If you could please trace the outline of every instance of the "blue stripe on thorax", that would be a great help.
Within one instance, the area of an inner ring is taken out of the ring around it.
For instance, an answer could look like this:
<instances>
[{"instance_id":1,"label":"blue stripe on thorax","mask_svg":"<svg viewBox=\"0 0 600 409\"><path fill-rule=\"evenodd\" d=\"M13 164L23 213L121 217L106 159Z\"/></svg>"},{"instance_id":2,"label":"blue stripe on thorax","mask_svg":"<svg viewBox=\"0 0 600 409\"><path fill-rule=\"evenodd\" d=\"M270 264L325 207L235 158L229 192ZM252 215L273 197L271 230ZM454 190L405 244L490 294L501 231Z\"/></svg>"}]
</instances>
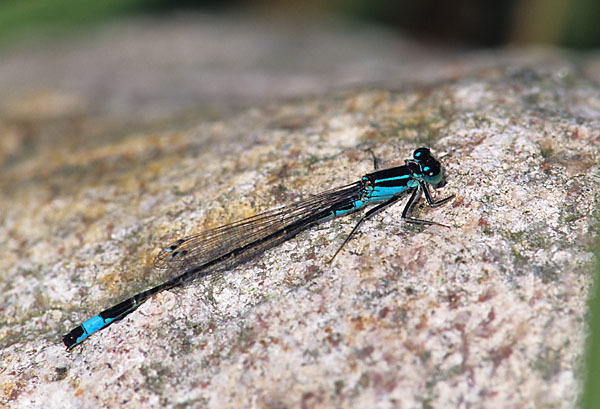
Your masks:
<instances>
[{"instance_id":1,"label":"blue stripe on thorax","mask_svg":"<svg viewBox=\"0 0 600 409\"><path fill-rule=\"evenodd\" d=\"M412 178L410 174L403 174L401 175L383 178L376 179L374 182L375 184L389 182L397 181L401 181Z\"/></svg>"},{"instance_id":2,"label":"blue stripe on thorax","mask_svg":"<svg viewBox=\"0 0 600 409\"><path fill-rule=\"evenodd\" d=\"M363 189L363 193L360 198L354 200L352 206L339 210L333 211L333 216L337 217L346 215L362 208L368 204L383 201L399 195L409 189L417 186L418 182L414 180L410 174L400 174L400 175L388 177L380 179L375 179L367 176L362 179L366 186Z\"/></svg>"},{"instance_id":3,"label":"blue stripe on thorax","mask_svg":"<svg viewBox=\"0 0 600 409\"><path fill-rule=\"evenodd\" d=\"M379 201L386 200L399 195L411 188L416 187L417 183L413 176L408 170L406 166L394 168L397 172L386 172L386 174L378 172L371 175L371 182L370 191L367 196L369 201ZM381 176L378 179L377 176Z\"/></svg>"},{"instance_id":4,"label":"blue stripe on thorax","mask_svg":"<svg viewBox=\"0 0 600 409\"><path fill-rule=\"evenodd\" d=\"M373 202L380 201L389 199L394 196L397 196L409 188L406 186L389 187L375 186L368 196L368 201Z\"/></svg>"}]
</instances>

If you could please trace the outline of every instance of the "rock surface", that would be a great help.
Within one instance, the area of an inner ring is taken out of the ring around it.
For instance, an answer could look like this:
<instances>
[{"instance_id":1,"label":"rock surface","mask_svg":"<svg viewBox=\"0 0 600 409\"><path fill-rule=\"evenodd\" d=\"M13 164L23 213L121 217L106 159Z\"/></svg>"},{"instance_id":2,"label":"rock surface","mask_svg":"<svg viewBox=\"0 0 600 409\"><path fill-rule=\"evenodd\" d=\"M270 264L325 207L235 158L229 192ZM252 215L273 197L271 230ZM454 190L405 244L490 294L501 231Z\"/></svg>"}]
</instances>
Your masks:
<instances>
[{"instance_id":1,"label":"rock surface","mask_svg":"<svg viewBox=\"0 0 600 409\"><path fill-rule=\"evenodd\" d=\"M256 65L261 79L246 76L244 56L231 57L225 48L215 46L240 74L214 84L214 96L191 79L216 57L201 59L191 46L211 44L233 27L199 26L188 20L157 26L139 23L68 43L57 50L15 51L0 63L1 116L0 121L0 234L4 243L0 251L0 405L18 408L132 407L302 408L463 408L574 407L580 386L586 298L591 282L595 217L599 200L600 60L593 56L570 55L554 50L517 50L436 56L436 52L383 33L354 40L357 54L323 55L323 71L304 69L308 86L282 87L304 55L292 53L291 40L271 26L253 31L249 22L231 37L242 43L246 32L259 34L246 36L246 58L255 58L263 39L272 40L269 62L282 61L284 73L275 76L276 64ZM387 166L402 164L417 146L429 146L447 168L448 182L435 196L457 195L449 205L434 209L418 204L416 214L451 226L414 227L401 222L402 203L368 219L332 264L326 263L358 219L358 214L323 224L231 271L154 297L128 316L67 353L60 339L65 332L106 307L162 279L151 266L156 250L172 239L230 222L354 180L373 169L369 149ZM342 50L349 40L337 32L324 30L305 51L319 55L319 39L331 38L331 49ZM364 75L351 75L353 84L380 82L379 86L345 88L340 76L345 64L357 68L368 60ZM132 84L117 75L125 54L145 68ZM169 56L153 54L148 39L160 39L170 33ZM166 95L163 101L135 103L145 83L148 96ZM377 41L397 46L397 53L366 46ZM262 85L262 91L239 92L238 84ZM57 63L19 69L25 60L31 64L47 59ZM207 109L206 101L214 100L226 108ZM160 83L175 72L173 83Z\"/></svg>"}]
</instances>

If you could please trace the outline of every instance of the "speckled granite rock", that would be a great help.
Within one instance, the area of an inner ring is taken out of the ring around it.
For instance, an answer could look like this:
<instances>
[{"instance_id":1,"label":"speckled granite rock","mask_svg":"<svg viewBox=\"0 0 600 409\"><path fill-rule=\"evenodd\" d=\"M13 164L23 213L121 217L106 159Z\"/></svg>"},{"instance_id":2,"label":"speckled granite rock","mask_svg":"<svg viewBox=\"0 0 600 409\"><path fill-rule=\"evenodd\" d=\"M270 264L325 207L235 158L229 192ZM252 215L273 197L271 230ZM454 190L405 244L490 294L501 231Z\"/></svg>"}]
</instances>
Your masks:
<instances>
[{"instance_id":1,"label":"speckled granite rock","mask_svg":"<svg viewBox=\"0 0 600 409\"><path fill-rule=\"evenodd\" d=\"M454 79L393 83L376 88L340 90L297 99L271 102L207 121L199 112L183 113L176 107L158 122L130 122L95 113L86 94L51 88L25 96L12 95L0 120L2 170L0 177L0 312L0 404L17 408L125 407L294 408L467 408L574 407L580 383L586 295L591 281L594 214L598 201L598 160L600 104L597 61L589 57L574 62L559 53L516 53L476 54L423 65L423 71L453 72ZM172 238L226 223L359 178L372 169L368 147L387 165L401 164L417 146L428 145L447 167L448 184L435 195L456 194L454 201L438 209L417 205L417 214L452 226L412 227L401 221L402 204L371 218L331 265L326 263L358 218L341 218L311 230L232 271L154 297L132 314L67 353L60 341L62 334L107 306L161 279L151 267L157 249Z\"/></svg>"}]
</instances>

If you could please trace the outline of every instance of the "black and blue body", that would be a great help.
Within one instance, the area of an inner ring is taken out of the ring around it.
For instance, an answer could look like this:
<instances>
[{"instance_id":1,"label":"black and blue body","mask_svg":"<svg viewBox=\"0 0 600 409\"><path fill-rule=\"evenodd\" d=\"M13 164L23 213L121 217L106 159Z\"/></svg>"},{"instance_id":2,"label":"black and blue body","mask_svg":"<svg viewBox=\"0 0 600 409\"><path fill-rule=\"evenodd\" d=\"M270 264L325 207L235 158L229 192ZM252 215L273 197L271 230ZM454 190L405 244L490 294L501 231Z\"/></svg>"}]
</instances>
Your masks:
<instances>
[{"instance_id":1,"label":"black and blue body","mask_svg":"<svg viewBox=\"0 0 600 409\"><path fill-rule=\"evenodd\" d=\"M426 147L414 151L412 159L405 161L405 165L376 171L365 175L360 181L311 196L305 200L226 225L177 240L161 250L154 261L155 266L164 272L165 282L133 296L107 309L76 327L63 337L64 344L70 348L83 341L90 335L132 312L153 295L215 272L230 269L293 237L314 225L336 217L344 216L372 204L378 203L362 216L330 261L338 254L364 220L410 194L402 214L403 220L410 223L431 225L440 223L410 217L412 209L423 193L429 206L437 206L448 202L453 195L437 201L433 200L428 187L439 188L445 184L443 168Z\"/></svg>"}]
</instances>

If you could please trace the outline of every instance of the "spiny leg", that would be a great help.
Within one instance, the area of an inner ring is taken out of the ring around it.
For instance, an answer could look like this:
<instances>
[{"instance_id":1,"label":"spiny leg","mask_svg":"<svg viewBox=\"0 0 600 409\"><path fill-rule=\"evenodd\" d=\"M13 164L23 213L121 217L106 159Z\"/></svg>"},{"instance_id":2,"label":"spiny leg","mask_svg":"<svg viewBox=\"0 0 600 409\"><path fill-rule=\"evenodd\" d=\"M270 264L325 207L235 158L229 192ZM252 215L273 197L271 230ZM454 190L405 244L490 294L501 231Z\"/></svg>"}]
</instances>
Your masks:
<instances>
[{"instance_id":1,"label":"spiny leg","mask_svg":"<svg viewBox=\"0 0 600 409\"><path fill-rule=\"evenodd\" d=\"M439 206L444 204L456 196L453 194L447 197L437 201L434 201L432 198L426 183L420 183L420 185L423 190L426 199L429 206L434 207Z\"/></svg>"},{"instance_id":2,"label":"spiny leg","mask_svg":"<svg viewBox=\"0 0 600 409\"><path fill-rule=\"evenodd\" d=\"M415 218L411 217L410 215L415 204L417 203L421 196L422 192L424 192L429 206L437 206L441 205L445 203L449 200L454 197L454 194L437 202L433 201L429 192L427 186L424 182L420 182L419 187L414 190L405 207L402 214L402 218L408 223L424 225L438 225L444 227L450 227L448 226L437 222Z\"/></svg>"},{"instance_id":3,"label":"spiny leg","mask_svg":"<svg viewBox=\"0 0 600 409\"><path fill-rule=\"evenodd\" d=\"M328 262L329 265L342 249L349 241L358 228L361 223L368 218L394 203L404 196L402 195L398 195L391 198L367 211L359 220L341 245Z\"/></svg>"}]
</instances>

